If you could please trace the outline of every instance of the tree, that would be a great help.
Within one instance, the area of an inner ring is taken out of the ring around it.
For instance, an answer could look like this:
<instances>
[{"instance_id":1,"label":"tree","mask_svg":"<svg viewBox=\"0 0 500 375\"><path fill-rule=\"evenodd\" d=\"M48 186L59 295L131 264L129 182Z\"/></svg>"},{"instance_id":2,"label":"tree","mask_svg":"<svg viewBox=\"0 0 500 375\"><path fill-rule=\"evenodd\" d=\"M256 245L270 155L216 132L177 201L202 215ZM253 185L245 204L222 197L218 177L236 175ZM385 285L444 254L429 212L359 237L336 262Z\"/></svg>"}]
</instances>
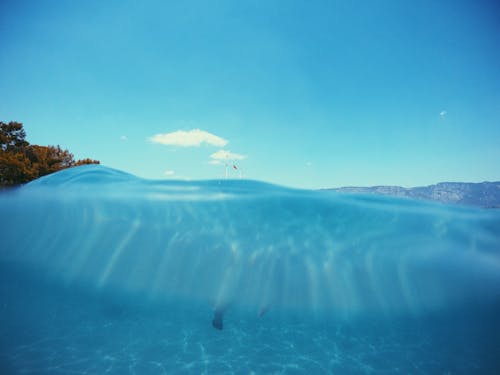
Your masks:
<instances>
[{"instance_id":1,"label":"tree","mask_svg":"<svg viewBox=\"0 0 500 375\"><path fill-rule=\"evenodd\" d=\"M0 187L11 186L26 183L38 177L38 174L32 166L27 156L21 152L10 152L0 151Z\"/></svg>"},{"instance_id":2,"label":"tree","mask_svg":"<svg viewBox=\"0 0 500 375\"><path fill-rule=\"evenodd\" d=\"M28 146L29 144L25 139L26 135L21 123L13 122L6 123L0 122L0 147L2 151L11 151Z\"/></svg>"},{"instance_id":3,"label":"tree","mask_svg":"<svg viewBox=\"0 0 500 375\"><path fill-rule=\"evenodd\" d=\"M71 153L67 150L63 150L58 146L47 146L29 145L26 150L28 157L34 168L38 170L39 176L43 176L57 171L63 169L73 166L75 162Z\"/></svg>"},{"instance_id":4,"label":"tree","mask_svg":"<svg viewBox=\"0 0 500 375\"><path fill-rule=\"evenodd\" d=\"M100 161L88 158L84 158L86 159L81 159L76 161L74 164L74 166L78 166L90 164L100 164Z\"/></svg>"},{"instance_id":5,"label":"tree","mask_svg":"<svg viewBox=\"0 0 500 375\"><path fill-rule=\"evenodd\" d=\"M11 186L26 183L32 180L40 177L67 168L87 164L99 164L99 161L86 158L86 159L75 161L73 155L68 150L64 150L59 146L48 146L30 145L25 139L26 135L22 123L12 122L6 123L0 122L0 187L5 186Z\"/></svg>"}]
</instances>

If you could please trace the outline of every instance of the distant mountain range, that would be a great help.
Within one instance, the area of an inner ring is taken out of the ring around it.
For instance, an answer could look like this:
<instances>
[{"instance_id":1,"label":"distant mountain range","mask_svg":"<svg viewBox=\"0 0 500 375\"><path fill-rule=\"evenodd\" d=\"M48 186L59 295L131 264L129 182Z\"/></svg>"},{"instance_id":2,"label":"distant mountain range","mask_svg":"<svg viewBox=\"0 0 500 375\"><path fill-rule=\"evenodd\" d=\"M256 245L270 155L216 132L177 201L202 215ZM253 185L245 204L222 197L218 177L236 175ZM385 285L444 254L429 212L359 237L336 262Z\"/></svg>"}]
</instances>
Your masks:
<instances>
[{"instance_id":1,"label":"distant mountain range","mask_svg":"<svg viewBox=\"0 0 500 375\"><path fill-rule=\"evenodd\" d=\"M407 188L396 186L351 187L346 187L327 189L326 190L344 193L377 194L437 201L445 203L451 203L477 206L487 208L500 208L500 182L465 183L459 182L444 182L433 185L422 187Z\"/></svg>"}]
</instances>

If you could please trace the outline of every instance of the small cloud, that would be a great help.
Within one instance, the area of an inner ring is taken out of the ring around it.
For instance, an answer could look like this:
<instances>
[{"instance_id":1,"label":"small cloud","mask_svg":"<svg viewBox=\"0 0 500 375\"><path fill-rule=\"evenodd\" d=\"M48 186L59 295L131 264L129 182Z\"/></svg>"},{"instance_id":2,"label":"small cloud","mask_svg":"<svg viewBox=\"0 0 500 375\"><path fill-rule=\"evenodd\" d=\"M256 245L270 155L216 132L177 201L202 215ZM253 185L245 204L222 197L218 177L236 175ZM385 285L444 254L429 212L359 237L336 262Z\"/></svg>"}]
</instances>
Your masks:
<instances>
[{"instance_id":1,"label":"small cloud","mask_svg":"<svg viewBox=\"0 0 500 375\"><path fill-rule=\"evenodd\" d=\"M165 176L172 176L176 173L172 170L166 170L164 173Z\"/></svg>"},{"instance_id":2,"label":"small cloud","mask_svg":"<svg viewBox=\"0 0 500 375\"><path fill-rule=\"evenodd\" d=\"M121 137L120 135L120 140L123 141L127 141L128 139L128 137L124 135L122 135Z\"/></svg>"},{"instance_id":3,"label":"small cloud","mask_svg":"<svg viewBox=\"0 0 500 375\"><path fill-rule=\"evenodd\" d=\"M208 161L208 164L216 165L220 165L223 164L220 160L216 160L215 159Z\"/></svg>"},{"instance_id":4,"label":"small cloud","mask_svg":"<svg viewBox=\"0 0 500 375\"><path fill-rule=\"evenodd\" d=\"M309 161L304 164L308 167L311 167L312 166L312 162Z\"/></svg>"},{"instance_id":5,"label":"small cloud","mask_svg":"<svg viewBox=\"0 0 500 375\"><path fill-rule=\"evenodd\" d=\"M440 115L440 118L443 119L446 117L447 113L447 112L448 111L445 110L441 111L439 115Z\"/></svg>"},{"instance_id":6,"label":"small cloud","mask_svg":"<svg viewBox=\"0 0 500 375\"><path fill-rule=\"evenodd\" d=\"M220 137L200 129L195 129L187 131L180 130L169 133L157 134L148 139L152 142L167 145L185 147L197 147L204 143L215 146L222 147L226 145L228 141Z\"/></svg>"},{"instance_id":7,"label":"small cloud","mask_svg":"<svg viewBox=\"0 0 500 375\"><path fill-rule=\"evenodd\" d=\"M248 158L246 157L248 156L239 154L224 150L218 150L209 157L218 161L223 160L242 160Z\"/></svg>"}]
</instances>

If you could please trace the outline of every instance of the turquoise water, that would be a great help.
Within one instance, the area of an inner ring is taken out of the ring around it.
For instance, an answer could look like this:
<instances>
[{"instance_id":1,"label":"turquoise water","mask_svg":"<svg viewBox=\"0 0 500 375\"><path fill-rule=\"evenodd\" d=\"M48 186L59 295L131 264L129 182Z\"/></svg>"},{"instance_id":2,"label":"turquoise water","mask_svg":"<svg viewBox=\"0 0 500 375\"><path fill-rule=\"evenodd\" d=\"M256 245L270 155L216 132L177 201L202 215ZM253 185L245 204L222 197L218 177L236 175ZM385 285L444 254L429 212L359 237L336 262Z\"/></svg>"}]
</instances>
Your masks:
<instances>
[{"instance_id":1,"label":"turquoise water","mask_svg":"<svg viewBox=\"0 0 500 375\"><path fill-rule=\"evenodd\" d=\"M289 189L253 181L149 181L100 166L85 166L62 171L0 195L1 235L0 264L0 373L66 374L285 373L386 374L390 373L445 374L495 373L500 366L500 212L383 197L350 195ZM211 326L214 310L224 311L222 331Z\"/></svg>"}]
</instances>

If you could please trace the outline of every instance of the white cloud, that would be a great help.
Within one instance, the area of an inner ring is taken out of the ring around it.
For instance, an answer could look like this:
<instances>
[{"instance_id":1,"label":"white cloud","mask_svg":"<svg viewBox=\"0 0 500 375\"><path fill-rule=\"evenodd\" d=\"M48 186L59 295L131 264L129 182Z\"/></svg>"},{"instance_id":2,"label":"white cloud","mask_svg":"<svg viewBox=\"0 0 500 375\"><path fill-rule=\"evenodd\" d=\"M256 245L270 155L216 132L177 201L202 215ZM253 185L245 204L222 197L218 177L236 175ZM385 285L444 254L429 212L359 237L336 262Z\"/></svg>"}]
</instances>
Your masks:
<instances>
[{"instance_id":1,"label":"white cloud","mask_svg":"<svg viewBox=\"0 0 500 375\"><path fill-rule=\"evenodd\" d=\"M216 160L215 159L208 161L208 164L216 165L220 165L223 164L220 160Z\"/></svg>"},{"instance_id":2,"label":"white cloud","mask_svg":"<svg viewBox=\"0 0 500 375\"><path fill-rule=\"evenodd\" d=\"M440 115L440 118L444 119L446 117L447 113L447 112L448 111L445 110L441 111L439 115Z\"/></svg>"},{"instance_id":3,"label":"white cloud","mask_svg":"<svg viewBox=\"0 0 500 375\"><path fill-rule=\"evenodd\" d=\"M312 162L309 161L304 164L308 167L311 167L312 166Z\"/></svg>"},{"instance_id":4,"label":"white cloud","mask_svg":"<svg viewBox=\"0 0 500 375\"><path fill-rule=\"evenodd\" d=\"M175 171L171 170L166 170L164 173L165 176L173 176L175 173Z\"/></svg>"},{"instance_id":5,"label":"white cloud","mask_svg":"<svg viewBox=\"0 0 500 375\"><path fill-rule=\"evenodd\" d=\"M247 158L247 156L239 154L224 150L218 150L209 157L216 160L242 160L246 158Z\"/></svg>"},{"instance_id":6,"label":"white cloud","mask_svg":"<svg viewBox=\"0 0 500 375\"><path fill-rule=\"evenodd\" d=\"M120 140L125 141L129 140L128 139L128 137L124 135L122 135L121 137L120 135Z\"/></svg>"},{"instance_id":7,"label":"white cloud","mask_svg":"<svg viewBox=\"0 0 500 375\"><path fill-rule=\"evenodd\" d=\"M211 133L198 129L195 129L187 131L180 130L169 133L157 134L149 138L150 142L168 145L186 147L197 147L204 143L215 146L222 147L226 145L228 141Z\"/></svg>"}]
</instances>

